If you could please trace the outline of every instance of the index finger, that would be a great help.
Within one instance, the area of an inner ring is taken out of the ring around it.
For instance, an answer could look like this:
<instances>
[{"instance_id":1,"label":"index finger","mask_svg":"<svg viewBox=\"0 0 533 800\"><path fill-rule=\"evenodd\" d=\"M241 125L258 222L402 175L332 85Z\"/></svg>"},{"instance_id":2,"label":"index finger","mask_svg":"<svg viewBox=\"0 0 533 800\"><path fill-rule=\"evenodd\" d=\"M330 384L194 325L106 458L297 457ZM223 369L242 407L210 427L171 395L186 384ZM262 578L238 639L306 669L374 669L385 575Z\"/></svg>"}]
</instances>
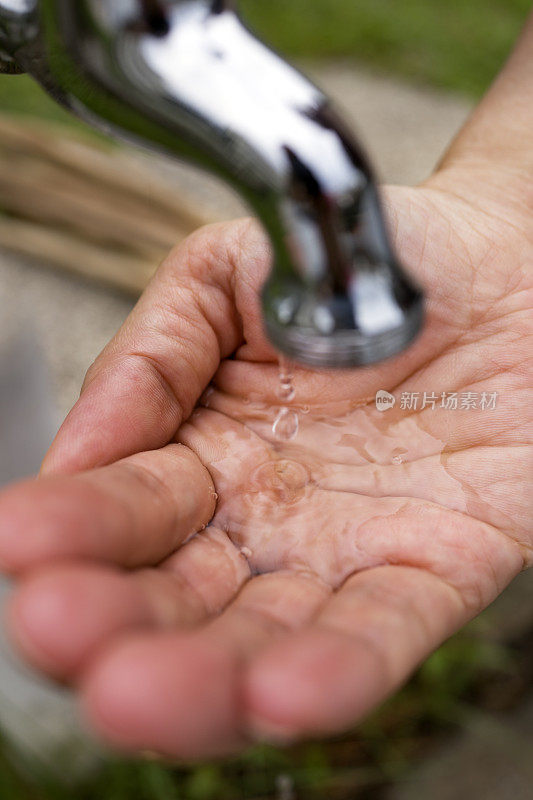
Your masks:
<instances>
[{"instance_id":1,"label":"index finger","mask_svg":"<svg viewBox=\"0 0 533 800\"><path fill-rule=\"evenodd\" d=\"M164 262L123 326L89 370L79 400L65 420L43 463L42 472L46 474L71 473L105 465L135 453L157 449L170 441L183 420L187 417L214 374L221 360L231 354L242 342L242 323L235 304L233 279L236 268L235 260L241 251L254 252L254 245L261 237L260 230L246 219L238 222L211 225L193 235ZM254 264L254 279L259 287L268 268L266 251L262 248Z\"/></svg>"},{"instance_id":2,"label":"index finger","mask_svg":"<svg viewBox=\"0 0 533 800\"><path fill-rule=\"evenodd\" d=\"M158 564L179 548L181 544L207 525L213 516L216 498L210 475L194 453L182 445L172 444L159 450L134 455L110 465L71 476L50 476L38 481L32 480L8 487L0 496L0 564L2 571L15 575L20 575L44 564L59 560L89 559L128 568Z\"/></svg>"}]
</instances>

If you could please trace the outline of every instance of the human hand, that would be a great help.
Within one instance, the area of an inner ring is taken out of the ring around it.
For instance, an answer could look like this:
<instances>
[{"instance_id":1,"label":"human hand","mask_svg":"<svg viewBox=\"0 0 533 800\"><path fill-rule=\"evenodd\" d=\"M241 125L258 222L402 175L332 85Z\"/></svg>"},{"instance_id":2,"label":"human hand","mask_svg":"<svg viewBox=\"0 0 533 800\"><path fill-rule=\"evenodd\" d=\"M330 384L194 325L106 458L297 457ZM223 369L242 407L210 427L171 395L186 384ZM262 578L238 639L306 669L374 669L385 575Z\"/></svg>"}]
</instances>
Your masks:
<instances>
[{"instance_id":1,"label":"human hand","mask_svg":"<svg viewBox=\"0 0 533 800\"><path fill-rule=\"evenodd\" d=\"M526 177L504 158L496 170L493 149L476 146L488 112L485 104L434 177L419 189L388 188L386 200L400 257L412 270L430 298L425 332L407 352L381 365L350 372L294 371L295 398L287 403L299 411L300 433L290 441L275 439L271 428L279 406L277 358L262 333L258 291L269 269L269 248L255 223L246 221L204 228L167 259L123 328L90 369L80 399L65 422L45 462L42 479L9 488L0 499L0 563L21 580L10 605L9 628L20 650L36 667L76 687L92 725L112 744L136 750L148 749L179 757L202 757L230 752L259 737L283 741L338 731L353 724L403 682L420 661L466 621L484 608L533 557L529 488L532 462L527 360L531 350L532 236ZM372 401L377 391L437 393L437 408L376 410ZM440 392L498 393L496 409L441 409Z\"/></svg>"}]
</instances>

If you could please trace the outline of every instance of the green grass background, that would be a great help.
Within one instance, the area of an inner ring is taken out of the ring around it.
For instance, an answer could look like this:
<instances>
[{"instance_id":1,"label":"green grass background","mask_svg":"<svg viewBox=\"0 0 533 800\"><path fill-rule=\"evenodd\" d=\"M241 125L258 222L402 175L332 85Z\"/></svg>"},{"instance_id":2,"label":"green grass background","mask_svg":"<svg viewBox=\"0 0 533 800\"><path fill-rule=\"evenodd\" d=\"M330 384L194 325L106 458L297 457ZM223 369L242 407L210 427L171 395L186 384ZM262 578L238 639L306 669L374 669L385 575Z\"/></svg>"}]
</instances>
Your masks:
<instances>
[{"instance_id":1,"label":"green grass background","mask_svg":"<svg viewBox=\"0 0 533 800\"><path fill-rule=\"evenodd\" d=\"M289 57L300 59L338 58L354 61L418 82L475 96L481 95L502 65L531 7L531 0L241 0L241 8L244 18L263 38ZM1 76L0 81L0 108L8 111L33 114L71 124L71 118L43 94L28 77Z\"/></svg>"},{"instance_id":2,"label":"green grass background","mask_svg":"<svg viewBox=\"0 0 533 800\"><path fill-rule=\"evenodd\" d=\"M242 0L241 5L246 17L258 31L285 53L299 57L329 57L357 60L418 81L475 95L481 94L500 68L531 7L531 0Z\"/></svg>"}]
</instances>

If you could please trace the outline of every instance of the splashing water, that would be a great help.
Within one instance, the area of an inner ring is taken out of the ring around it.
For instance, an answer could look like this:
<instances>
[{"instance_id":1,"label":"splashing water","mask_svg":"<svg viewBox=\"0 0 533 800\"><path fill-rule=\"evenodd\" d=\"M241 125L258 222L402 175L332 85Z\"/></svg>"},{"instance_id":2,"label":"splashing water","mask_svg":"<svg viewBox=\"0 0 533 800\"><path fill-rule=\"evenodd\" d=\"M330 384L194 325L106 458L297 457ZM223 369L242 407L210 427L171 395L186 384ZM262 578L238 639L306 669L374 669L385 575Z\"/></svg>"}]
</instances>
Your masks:
<instances>
[{"instance_id":1,"label":"splashing water","mask_svg":"<svg viewBox=\"0 0 533 800\"><path fill-rule=\"evenodd\" d=\"M279 410L272 427L272 431L277 440L290 441L297 435L299 428L299 420L297 411L284 405ZM289 403L295 398L295 391L293 383L293 375L288 362L283 356L279 356L279 383L277 392L278 396L283 403Z\"/></svg>"}]
</instances>

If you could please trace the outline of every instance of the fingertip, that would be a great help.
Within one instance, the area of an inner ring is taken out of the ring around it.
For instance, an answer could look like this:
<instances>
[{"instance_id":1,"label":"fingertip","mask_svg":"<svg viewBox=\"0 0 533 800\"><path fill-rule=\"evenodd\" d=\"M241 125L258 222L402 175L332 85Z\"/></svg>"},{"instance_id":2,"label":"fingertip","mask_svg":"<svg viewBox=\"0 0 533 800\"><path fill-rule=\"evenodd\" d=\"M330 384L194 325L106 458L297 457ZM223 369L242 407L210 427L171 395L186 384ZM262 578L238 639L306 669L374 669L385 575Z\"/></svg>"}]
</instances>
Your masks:
<instances>
[{"instance_id":1,"label":"fingertip","mask_svg":"<svg viewBox=\"0 0 533 800\"><path fill-rule=\"evenodd\" d=\"M192 759L225 755L242 746L237 723L237 662L226 649L202 641L199 635L173 634L136 637L121 642L92 665L83 682L82 710L90 726L104 741L121 750L132 752L150 750L173 757Z\"/></svg>"},{"instance_id":2,"label":"fingertip","mask_svg":"<svg viewBox=\"0 0 533 800\"><path fill-rule=\"evenodd\" d=\"M305 736L324 735L341 730L359 721L371 708L379 691L381 676L372 653L362 647L358 648L344 635L325 630L302 633L288 641L278 643L259 654L249 665L244 683L244 699L248 729L254 740L286 743Z\"/></svg>"},{"instance_id":3,"label":"fingertip","mask_svg":"<svg viewBox=\"0 0 533 800\"><path fill-rule=\"evenodd\" d=\"M98 392L88 388L72 408L62 423L42 461L38 477L51 477L72 475L77 473L106 463L105 450L109 437L94 423L94 417L98 412L97 404ZM92 394L97 395L93 400Z\"/></svg>"},{"instance_id":4,"label":"fingertip","mask_svg":"<svg viewBox=\"0 0 533 800\"><path fill-rule=\"evenodd\" d=\"M70 654L65 651L65 618L69 618L69 601L68 594L50 583L49 576L36 576L23 582L14 592L8 602L5 614L6 625L9 637L20 656L34 667L58 679L65 677L71 662Z\"/></svg>"},{"instance_id":5,"label":"fingertip","mask_svg":"<svg viewBox=\"0 0 533 800\"><path fill-rule=\"evenodd\" d=\"M150 622L149 609L141 604L134 585L123 575L107 568L66 564L32 574L23 581L13 594L8 605L7 622L10 635L21 655L35 667L59 679L71 679L80 671L94 653L110 635L134 625L141 626Z\"/></svg>"},{"instance_id":6,"label":"fingertip","mask_svg":"<svg viewBox=\"0 0 533 800\"><path fill-rule=\"evenodd\" d=\"M56 445L54 439L47 452L41 464L37 478L43 478L61 475L75 474L78 470L78 464L75 452L70 452L60 445ZM61 428L57 435L58 437L61 432Z\"/></svg>"}]
</instances>

